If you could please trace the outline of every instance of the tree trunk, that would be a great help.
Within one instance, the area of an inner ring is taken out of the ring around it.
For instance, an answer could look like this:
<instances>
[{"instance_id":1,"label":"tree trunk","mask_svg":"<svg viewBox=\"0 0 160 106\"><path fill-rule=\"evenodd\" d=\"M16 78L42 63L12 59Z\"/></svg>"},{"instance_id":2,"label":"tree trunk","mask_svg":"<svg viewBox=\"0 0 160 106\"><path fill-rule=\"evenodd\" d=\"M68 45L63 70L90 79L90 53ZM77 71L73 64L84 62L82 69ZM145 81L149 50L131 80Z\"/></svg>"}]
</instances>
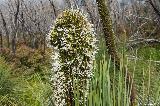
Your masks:
<instances>
[{"instance_id":1,"label":"tree trunk","mask_svg":"<svg viewBox=\"0 0 160 106\"><path fill-rule=\"evenodd\" d=\"M16 39L18 32L18 17L20 9L20 0L17 0L16 9L14 16L14 29L12 37L12 51L15 56L16 50Z\"/></svg>"},{"instance_id":2,"label":"tree trunk","mask_svg":"<svg viewBox=\"0 0 160 106\"><path fill-rule=\"evenodd\" d=\"M0 14L2 19L3 25L3 27L5 31L5 33L7 37L7 46L9 49L10 45L9 38L9 33L7 27L6 22L3 15L2 11L0 9Z\"/></svg>"},{"instance_id":3,"label":"tree trunk","mask_svg":"<svg viewBox=\"0 0 160 106\"><path fill-rule=\"evenodd\" d=\"M50 3L54 12L55 17L54 18L58 17L57 16L57 13L56 8L52 0L49 0Z\"/></svg>"},{"instance_id":4,"label":"tree trunk","mask_svg":"<svg viewBox=\"0 0 160 106\"><path fill-rule=\"evenodd\" d=\"M12 52L14 56L16 52L16 34L18 34L14 32L12 36Z\"/></svg>"},{"instance_id":5,"label":"tree trunk","mask_svg":"<svg viewBox=\"0 0 160 106\"><path fill-rule=\"evenodd\" d=\"M93 25L95 21L94 19L94 15L93 17L92 12L90 9L88 4L86 0L84 0L84 4L88 13L90 17L90 19ZM91 4L90 3L90 5L91 5Z\"/></svg>"},{"instance_id":6,"label":"tree trunk","mask_svg":"<svg viewBox=\"0 0 160 106\"><path fill-rule=\"evenodd\" d=\"M116 39L114 38L115 36L112 26L112 21L110 17L109 9L108 9L106 4L108 3L105 3L105 0L97 0L99 14L100 16L103 28L103 31L105 36L105 40L108 51L108 53L111 57L112 62L114 62L117 69L120 70L120 59L117 53L114 40ZM130 85L131 91L131 97L130 95L131 106L134 106L135 105L136 93L134 86L132 77L130 73L123 67L124 68L122 68L124 72L127 72L127 80L126 82L129 87Z\"/></svg>"},{"instance_id":7,"label":"tree trunk","mask_svg":"<svg viewBox=\"0 0 160 106\"><path fill-rule=\"evenodd\" d=\"M70 7L71 9L71 1L69 0L67 0L65 1L69 9Z\"/></svg>"},{"instance_id":8,"label":"tree trunk","mask_svg":"<svg viewBox=\"0 0 160 106\"><path fill-rule=\"evenodd\" d=\"M0 30L0 53L3 47L3 41L2 32Z\"/></svg>"}]
</instances>

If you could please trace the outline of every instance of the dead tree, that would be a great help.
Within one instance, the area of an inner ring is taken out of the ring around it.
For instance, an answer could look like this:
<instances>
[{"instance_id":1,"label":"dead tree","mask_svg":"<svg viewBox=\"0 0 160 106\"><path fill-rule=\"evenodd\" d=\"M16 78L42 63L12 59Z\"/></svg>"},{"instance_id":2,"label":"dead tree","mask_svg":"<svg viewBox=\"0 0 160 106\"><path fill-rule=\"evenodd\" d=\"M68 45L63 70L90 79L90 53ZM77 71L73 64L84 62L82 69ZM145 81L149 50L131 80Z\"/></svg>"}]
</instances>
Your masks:
<instances>
[{"instance_id":1,"label":"dead tree","mask_svg":"<svg viewBox=\"0 0 160 106\"><path fill-rule=\"evenodd\" d=\"M46 36L45 31L43 32L41 32L43 36L43 56L45 59L44 54L45 56L46 46ZM45 8L42 1L40 1L41 5L42 12L46 11L43 9ZM43 18L44 26L46 25L46 18L45 17Z\"/></svg>"},{"instance_id":2,"label":"dead tree","mask_svg":"<svg viewBox=\"0 0 160 106\"><path fill-rule=\"evenodd\" d=\"M15 56L16 50L16 37L18 33L18 17L20 9L20 1L18 0L16 2L16 11L14 13L14 29L12 35L12 51Z\"/></svg>"},{"instance_id":3,"label":"dead tree","mask_svg":"<svg viewBox=\"0 0 160 106\"><path fill-rule=\"evenodd\" d=\"M9 41L10 37L9 36L9 32L7 28L7 25L5 19L1 10L0 9L0 13L3 24L3 27L5 31L5 33L7 37L7 45L8 49L10 46L10 42Z\"/></svg>"},{"instance_id":4,"label":"dead tree","mask_svg":"<svg viewBox=\"0 0 160 106\"><path fill-rule=\"evenodd\" d=\"M158 9L154 4L152 0L149 0L149 3L152 7L155 12L159 17L160 19L160 10L158 10Z\"/></svg>"},{"instance_id":5,"label":"dead tree","mask_svg":"<svg viewBox=\"0 0 160 106\"><path fill-rule=\"evenodd\" d=\"M53 1L51 0L49 0L50 4L51 5L54 12L55 17L57 17L56 7L55 6Z\"/></svg>"},{"instance_id":6,"label":"dead tree","mask_svg":"<svg viewBox=\"0 0 160 106\"><path fill-rule=\"evenodd\" d=\"M23 10L20 15L21 21L21 30L22 28L21 32L22 30L22 35L24 42L26 41L25 32L24 28L25 30L25 23Z\"/></svg>"},{"instance_id":7,"label":"dead tree","mask_svg":"<svg viewBox=\"0 0 160 106\"><path fill-rule=\"evenodd\" d=\"M69 9L70 7L71 9L71 1L69 0L67 0L65 1Z\"/></svg>"},{"instance_id":8,"label":"dead tree","mask_svg":"<svg viewBox=\"0 0 160 106\"><path fill-rule=\"evenodd\" d=\"M89 3L85 0L84 0L84 4L88 13L90 17L90 19L93 25L95 21L94 18L94 17L90 8L91 8L91 2L89 7Z\"/></svg>"},{"instance_id":9,"label":"dead tree","mask_svg":"<svg viewBox=\"0 0 160 106\"><path fill-rule=\"evenodd\" d=\"M3 41L2 32L0 30L0 53L3 47Z\"/></svg>"}]
</instances>

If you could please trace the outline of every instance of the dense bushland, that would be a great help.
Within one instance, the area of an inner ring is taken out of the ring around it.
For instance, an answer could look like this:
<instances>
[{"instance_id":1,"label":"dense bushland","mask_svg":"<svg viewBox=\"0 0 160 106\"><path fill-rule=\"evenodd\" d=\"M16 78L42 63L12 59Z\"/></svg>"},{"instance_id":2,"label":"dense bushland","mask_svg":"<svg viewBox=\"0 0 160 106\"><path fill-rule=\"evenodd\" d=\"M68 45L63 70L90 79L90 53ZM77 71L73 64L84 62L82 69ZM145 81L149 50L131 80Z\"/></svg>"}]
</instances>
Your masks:
<instances>
[{"instance_id":1,"label":"dense bushland","mask_svg":"<svg viewBox=\"0 0 160 106\"><path fill-rule=\"evenodd\" d=\"M17 105L24 106L47 106L51 105L52 106L54 102L52 98L53 94L50 79L50 66L42 66L46 68L46 71L39 72L35 72L35 70L33 70L32 74L28 71L22 68L22 70L19 68L13 67L13 62L7 61L10 56L8 54L8 58L1 57L0 62L1 81L0 84L4 86L0 90L0 96L1 105L9 105L13 106ZM99 50L96 56L96 61L94 64L95 69L94 74L90 88L90 92L88 96L88 105L91 106L94 104L97 106L102 105L106 106L107 103L110 106L118 105L121 106L129 106L129 92L125 88L125 80L123 80L123 74L114 74L114 67L110 61L109 56L105 55L106 49L104 40L101 37L99 44ZM159 56L156 56L160 53L158 48L151 51L151 47L142 47L137 50L137 52L132 51L126 52L122 52L126 55L131 55L136 54L137 58L129 57L122 59L120 64L124 65L125 62L127 68L133 70L135 83L136 83L136 87L138 92L138 101L140 104L155 103L160 103L160 98L159 94L160 90L159 84L160 80L159 73L159 69L157 68L159 65L157 60L159 60ZM125 48L120 48L119 51L120 53ZM76 100L76 106L78 106L78 102ZM18 71L13 73L14 70L19 70ZM44 79L44 75L47 80L42 80ZM76 98L79 95L75 95Z\"/></svg>"},{"instance_id":2,"label":"dense bushland","mask_svg":"<svg viewBox=\"0 0 160 106\"><path fill-rule=\"evenodd\" d=\"M94 26L97 35L99 48L94 64L89 67L94 67L92 71L93 75L89 82L88 91L80 94L79 90L86 91L79 88L76 84L78 80L72 83L75 89L67 94L73 93L71 94L75 106L81 106L82 102L77 99L78 98L85 101L84 103L88 106L130 106L131 92L126 84L127 80L127 76L123 69L129 70L132 74L136 90L136 105L144 106L145 105L151 105L160 106L160 59L159 22L159 1L153 0L144 3L136 0L129 5L118 5L115 0L113 2L105 3L110 8L107 11L107 18L112 18L106 22L105 13L101 14L104 19L101 23L98 13L97 3L90 3L90 0L83 0L84 5L79 7L89 14L88 18ZM52 48L48 48L46 45L48 44L46 35L50 30L49 26L56 18L60 10L56 6L52 0L36 2L16 0L10 1L7 6L3 5L0 9L0 73L0 106L54 106L55 104L53 88L53 72L52 59L53 55ZM57 30L53 31L52 45L56 46L55 42L63 40L65 39L59 39L59 36L63 37L64 32L59 27L62 25L57 25ZM74 41L73 37L66 39L73 47L72 49L76 51L75 47L80 47ZM65 56L60 60L65 61L73 57L71 54L65 55L64 51L66 49L64 46L61 56ZM75 32L70 25L76 17L72 17L74 18L67 23L68 28L73 30L71 33L67 33L67 35L75 35L79 32ZM85 45L92 48L91 43L86 44L87 38L85 36L83 40L77 39ZM73 8L78 6L80 4L73 3L69 0L66 0L69 6L73 5ZM105 32L105 38L103 37L102 28L109 30ZM112 42L113 52L106 47L111 45ZM116 58L116 54L119 59L118 62L114 61L114 55ZM80 62L74 62L73 64L77 67ZM119 70L117 73L116 64L118 63ZM81 62L86 65L88 56L86 60ZM78 83L85 88L86 84ZM87 97L81 97L87 92ZM106 41L107 37L110 38L110 42ZM108 36L110 31L113 36ZM75 57L80 53L74 53ZM115 45L112 38L115 38ZM105 53L109 50L108 55ZM81 52L82 57L85 55ZM80 20L76 20L76 24ZM57 46L62 46L61 43ZM72 75L67 78L72 78ZM57 48L61 50L61 47ZM71 73L67 73L68 76ZM72 100L69 97L68 100Z\"/></svg>"},{"instance_id":3,"label":"dense bushland","mask_svg":"<svg viewBox=\"0 0 160 106\"><path fill-rule=\"evenodd\" d=\"M35 50L28 47L24 45L19 45L18 51L20 51L15 55L13 56L11 52L9 50L5 49L2 51L0 59L0 87L1 85L0 92L0 105L5 106L5 105L16 106L44 106L49 104L50 97L52 93L50 82L50 78L51 72L50 73L51 66L49 60L50 62L50 50L48 50L48 54L44 56L41 55L40 50Z\"/></svg>"}]
</instances>

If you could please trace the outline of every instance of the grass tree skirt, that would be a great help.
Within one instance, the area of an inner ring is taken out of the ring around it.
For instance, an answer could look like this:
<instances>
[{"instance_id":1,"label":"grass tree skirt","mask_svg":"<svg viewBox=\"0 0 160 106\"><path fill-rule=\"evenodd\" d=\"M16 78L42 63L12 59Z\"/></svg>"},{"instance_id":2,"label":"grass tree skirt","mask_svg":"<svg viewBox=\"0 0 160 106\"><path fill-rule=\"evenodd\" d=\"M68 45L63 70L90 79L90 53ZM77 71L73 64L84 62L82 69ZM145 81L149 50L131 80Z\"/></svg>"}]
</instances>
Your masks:
<instances>
[{"instance_id":1,"label":"grass tree skirt","mask_svg":"<svg viewBox=\"0 0 160 106\"><path fill-rule=\"evenodd\" d=\"M55 24L52 28L49 35L50 35L50 41L53 48L53 57L52 55L53 61L53 74L52 81L53 79L54 101L56 106L74 106L76 101L80 102L80 106L85 104L89 88L89 84L90 80L93 75L93 63L95 59L96 49L97 51L96 42L97 42L93 27L93 25L89 23L88 19L87 21L87 16L80 11L81 10L75 10L71 9L73 10L66 10L61 13L57 18L55 22Z\"/></svg>"}]
</instances>

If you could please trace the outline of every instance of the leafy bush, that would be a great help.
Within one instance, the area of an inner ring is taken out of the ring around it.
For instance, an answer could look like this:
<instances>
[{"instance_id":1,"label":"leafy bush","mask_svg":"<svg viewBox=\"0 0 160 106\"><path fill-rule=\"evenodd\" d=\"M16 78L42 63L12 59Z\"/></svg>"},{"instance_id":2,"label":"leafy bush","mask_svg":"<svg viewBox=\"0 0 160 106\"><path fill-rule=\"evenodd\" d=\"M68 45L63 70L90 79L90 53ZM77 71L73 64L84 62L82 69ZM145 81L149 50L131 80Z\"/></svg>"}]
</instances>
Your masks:
<instances>
[{"instance_id":1,"label":"leafy bush","mask_svg":"<svg viewBox=\"0 0 160 106\"><path fill-rule=\"evenodd\" d=\"M22 45L17 48L17 52L14 59L13 63L14 65L14 70L15 68L17 72L15 73L19 72L18 73L26 74L28 75L37 73L42 74L48 74L50 73L49 70L50 66L51 68L50 59L50 53L51 53L49 49L46 50L46 54L44 55L41 51L40 49L33 49L29 47L25 46L27 45Z\"/></svg>"}]
</instances>

